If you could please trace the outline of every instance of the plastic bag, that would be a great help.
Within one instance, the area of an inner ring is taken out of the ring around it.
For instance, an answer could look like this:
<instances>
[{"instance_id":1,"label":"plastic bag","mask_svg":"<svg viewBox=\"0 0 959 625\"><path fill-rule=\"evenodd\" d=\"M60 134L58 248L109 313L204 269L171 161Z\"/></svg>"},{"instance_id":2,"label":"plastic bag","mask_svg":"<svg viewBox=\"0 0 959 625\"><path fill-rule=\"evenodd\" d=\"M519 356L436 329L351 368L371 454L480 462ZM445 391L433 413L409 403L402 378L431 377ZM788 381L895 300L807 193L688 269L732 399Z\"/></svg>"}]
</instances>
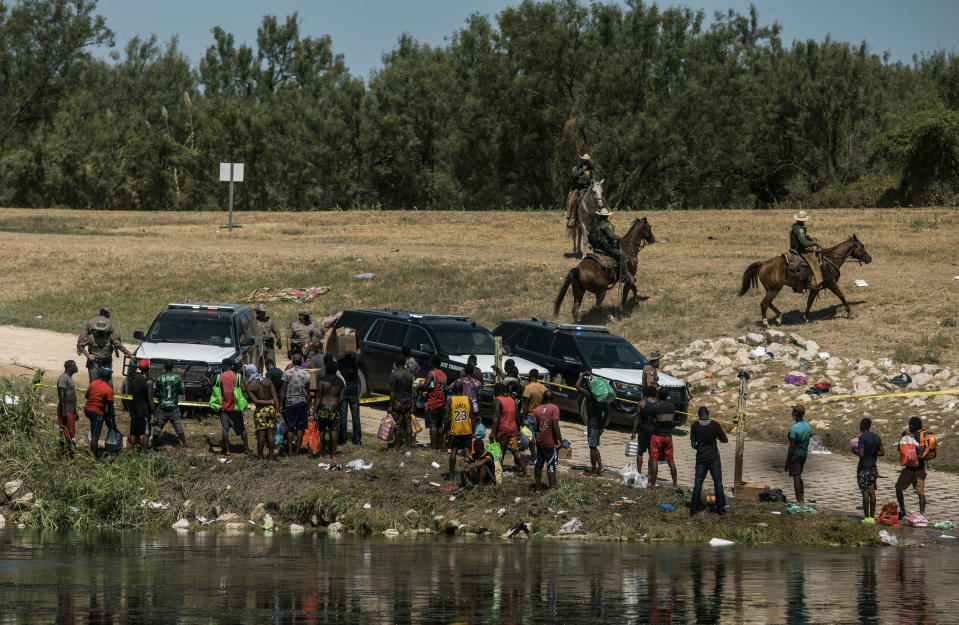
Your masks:
<instances>
[{"instance_id":1,"label":"plastic bag","mask_svg":"<svg viewBox=\"0 0 959 625\"><path fill-rule=\"evenodd\" d=\"M502 462L503 456L503 452L501 447L498 442L493 441L486 444L486 449L493 457L497 462Z\"/></svg>"},{"instance_id":2,"label":"plastic bag","mask_svg":"<svg viewBox=\"0 0 959 625\"><path fill-rule=\"evenodd\" d=\"M582 531L583 524L577 517L573 517L573 518L562 526L558 532L560 534L571 534L578 533Z\"/></svg>"},{"instance_id":3,"label":"plastic bag","mask_svg":"<svg viewBox=\"0 0 959 625\"><path fill-rule=\"evenodd\" d=\"M119 453L123 448L123 434L118 430L110 428L107 432L105 440L105 451L112 453Z\"/></svg>"},{"instance_id":4,"label":"plastic bag","mask_svg":"<svg viewBox=\"0 0 959 625\"><path fill-rule=\"evenodd\" d=\"M620 472L621 480L621 485L630 485L634 484L638 472L633 465L629 464L622 468Z\"/></svg>"},{"instance_id":5,"label":"plastic bag","mask_svg":"<svg viewBox=\"0 0 959 625\"><path fill-rule=\"evenodd\" d=\"M902 519L903 524L909 526L919 528L924 528L929 526L929 521L925 516L918 512L907 516Z\"/></svg>"},{"instance_id":6,"label":"plastic bag","mask_svg":"<svg viewBox=\"0 0 959 625\"><path fill-rule=\"evenodd\" d=\"M901 466L911 468L918 468L919 464L918 460L917 449L918 444L912 436L907 435L902 437L898 445L900 456L900 462Z\"/></svg>"},{"instance_id":7,"label":"plastic bag","mask_svg":"<svg viewBox=\"0 0 959 625\"><path fill-rule=\"evenodd\" d=\"M634 479L634 483L633 484L635 488L647 488L649 484L649 474L637 474Z\"/></svg>"},{"instance_id":8,"label":"plastic bag","mask_svg":"<svg viewBox=\"0 0 959 625\"><path fill-rule=\"evenodd\" d=\"M897 528L899 524L898 515L898 507L896 503L889 501L887 501L883 506L879 514L876 518L876 524L881 525Z\"/></svg>"},{"instance_id":9,"label":"plastic bag","mask_svg":"<svg viewBox=\"0 0 959 625\"><path fill-rule=\"evenodd\" d=\"M637 457L639 448L638 442L634 440L631 440L626 443L625 454L626 457Z\"/></svg>"},{"instance_id":10,"label":"plastic bag","mask_svg":"<svg viewBox=\"0 0 959 625\"><path fill-rule=\"evenodd\" d=\"M608 403L613 401L616 397L615 392L609 382L604 378L596 376L592 376L588 383L588 387L595 400L600 403Z\"/></svg>"}]
</instances>

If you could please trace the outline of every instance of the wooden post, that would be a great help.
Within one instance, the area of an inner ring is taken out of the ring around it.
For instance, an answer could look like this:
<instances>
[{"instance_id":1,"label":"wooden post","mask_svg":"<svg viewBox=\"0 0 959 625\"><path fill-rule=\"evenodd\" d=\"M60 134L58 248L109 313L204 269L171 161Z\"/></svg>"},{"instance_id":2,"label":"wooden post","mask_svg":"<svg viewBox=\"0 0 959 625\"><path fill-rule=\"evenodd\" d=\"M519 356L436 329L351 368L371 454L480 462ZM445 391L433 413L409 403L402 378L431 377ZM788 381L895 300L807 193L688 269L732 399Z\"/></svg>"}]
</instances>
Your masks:
<instances>
[{"instance_id":1,"label":"wooden post","mask_svg":"<svg viewBox=\"0 0 959 625\"><path fill-rule=\"evenodd\" d=\"M502 382L502 378L500 374L502 370L502 338L499 336L494 336L494 380L497 384Z\"/></svg>"},{"instance_id":2,"label":"wooden post","mask_svg":"<svg viewBox=\"0 0 959 625\"><path fill-rule=\"evenodd\" d=\"M749 377L747 372L745 375L740 374L740 382L736 428L737 432L735 463L735 470L734 485L737 491L743 483L743 460L745 437L745 415L747 386Z\"/></svg>"}]
</instances>

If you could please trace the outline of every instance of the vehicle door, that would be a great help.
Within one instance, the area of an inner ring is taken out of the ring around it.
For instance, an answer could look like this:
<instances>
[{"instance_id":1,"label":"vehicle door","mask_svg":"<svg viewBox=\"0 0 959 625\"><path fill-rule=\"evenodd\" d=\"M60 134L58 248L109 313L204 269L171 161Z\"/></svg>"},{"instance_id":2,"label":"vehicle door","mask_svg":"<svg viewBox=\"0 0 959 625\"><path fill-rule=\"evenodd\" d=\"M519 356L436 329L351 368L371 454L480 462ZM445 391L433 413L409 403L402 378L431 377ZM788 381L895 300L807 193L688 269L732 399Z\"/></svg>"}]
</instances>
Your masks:
<instances>
[{"instance_id":1,"label":"vehicle door","mask_svg":"<svg viewBox=\"0 0 959 625\"><path fill-rule=\"evenodd\" d=\"M254 364L260 366L259 360L260 352L256 340L258 334L252 313L248 314L245 311L238 314L234 317L234 321L237 335L235 340L239 356L237 361L243 364ZM253 344L243 344L250 342L246 339L253 339Z\"/></svg>"},{"instance_id":2,"label":"vehicle door","mask_svg":"<svg viewBox=\"0 0 959 625\"><path fill-rule=\"evenodd\" d=\"M557 381L565 387L573 387L584 367L578 346L574 338L567 334L558 333L555 336L549 352L548 364L552 381ZM572 412L578 412L578 400L577 392L568 388L563 388L554 386L553 389L555 402L561 410Z\"/></svg>"},{"instance_id":3,"label":"vehicle door","mask_svg":"<svg viewBox=\"0 0 959 625\"><path fill-rule=\"evenodd\" d=\"M417 361L420 367L421 372L425 372L430 370L430 357L436 353L436 346L428 331L421 326L410 324L405 340L405 344L409 346L413 356Z\"/></svg>"},{"instance_id":4,"label":"vehicle door","mask_svg":"<svg viewBox=\"0 0 959 625\"><path fill-rule=\"evenodd\" d=\"M376 320L370 327L365 338L361 337L363 346L362 353L362 363L367 379L367 383L370 388L379 392L389 392L390 376L395 359L401 354L403 342L406 335L409 324L405 322L392 319L381 318Z\"/></svg>"}]
</instances>

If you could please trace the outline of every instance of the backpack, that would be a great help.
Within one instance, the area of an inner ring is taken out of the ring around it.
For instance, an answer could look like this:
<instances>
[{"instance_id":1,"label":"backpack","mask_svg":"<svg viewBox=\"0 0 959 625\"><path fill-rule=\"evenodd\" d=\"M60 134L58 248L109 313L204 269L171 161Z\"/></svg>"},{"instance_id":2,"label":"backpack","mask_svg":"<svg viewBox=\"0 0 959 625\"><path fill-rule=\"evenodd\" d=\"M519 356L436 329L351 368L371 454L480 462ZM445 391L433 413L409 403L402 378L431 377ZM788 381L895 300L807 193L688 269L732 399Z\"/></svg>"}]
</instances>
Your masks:
<instances>
[{"instance_id":1,"label":"backpack","mask_svg":"<svg viewBox=\"0 0 959 625\"><path fill-rule=\"evenodd\" d=\"M898 445L900 453L900 462L901 466L909 468L918 468L919 466L917 451L917 447L915 439L907 434L906 436L903 436Z\"/></svg>"},{"instance_id":2,"label":"backpack","mask_svg":"<svg viewBox=\"0 0 959 625\"><path fill-rule=\"evenodd\" d=\"M896 504L888 500L881 509L879 514L876 518L876 525L883 525L895 528L899 527L898 512L898 508Z\"/></svg>"},{"instance_id":3,"label":"backpack","mask_svg":"<svg viewBox=\"0 0 959 625\"><path fill-rule=\"evenodd\" d=\"M602 377L592 376L588 383L588 387L595 400L600 403L611 403L616 397L615 393L609 381Z\"/></svg>"},{"instance_id":4,"label":"backpack","mask_svg":"<svg viewBox=\"0 0 959 625\"><path fill-rule=\"evenodd\" d=\"M919 460L933 460L936 456L936 439L934 434L927 430L920 430L918 433L918 440L919 446L917 451Z\"/></svg>"}]
</instances>

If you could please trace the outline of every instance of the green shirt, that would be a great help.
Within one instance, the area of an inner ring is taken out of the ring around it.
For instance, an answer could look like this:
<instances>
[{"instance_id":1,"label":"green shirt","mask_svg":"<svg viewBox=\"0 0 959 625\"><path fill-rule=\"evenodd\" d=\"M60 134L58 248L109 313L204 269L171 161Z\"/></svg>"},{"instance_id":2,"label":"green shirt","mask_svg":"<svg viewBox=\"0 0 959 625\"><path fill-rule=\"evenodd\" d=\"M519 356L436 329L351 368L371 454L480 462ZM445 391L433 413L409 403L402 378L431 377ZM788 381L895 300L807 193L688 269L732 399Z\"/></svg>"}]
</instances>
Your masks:
<instances>
[{"instance_id":1,"label":"green shirt","mask_svg":"<svg viewBox=\"0 0 959 625\"><path fill-rule=\"evenodd\" d=\"M594 179L594 173L588 165L581 164L573 168L572 177L572 186L577 189L583 189L589 187Z\"/></svg>"},{"instance_id":2,"label":"green shirt","mask_svg":"<svg viewBox=\"0 0 959 625\"><path fill-rule=\"evenodd\" d=\"M184 392L185 388L180 375L172 372L164 372L158 376L154 382L154 396L158 403L158 407L167 411L171 411L177 408L180 393Z\"/></svg>"},{"instance_id":3,"label":"green shirt","mask_svg":"<svg viewBox=\"0 0 959 625\"><path fill-rule=\"evenodd\" d=\"M809 248L815 247L818 244L808 236L804 223L798 221L792 225L790 233L790 247L800 253L804 252Z\"/></svg>"},{"instance_id":4,"label":"green shirt","mask_svg":"<svg viewBox=\"0 0 959 625\"><path fill-rule=\"evenodd\" d=\"M619 244L619 237L615 235L614 228L609 219L599 219L592 233L590 245L599 250L615 250Z\"/></svg>"}]
</instances>

